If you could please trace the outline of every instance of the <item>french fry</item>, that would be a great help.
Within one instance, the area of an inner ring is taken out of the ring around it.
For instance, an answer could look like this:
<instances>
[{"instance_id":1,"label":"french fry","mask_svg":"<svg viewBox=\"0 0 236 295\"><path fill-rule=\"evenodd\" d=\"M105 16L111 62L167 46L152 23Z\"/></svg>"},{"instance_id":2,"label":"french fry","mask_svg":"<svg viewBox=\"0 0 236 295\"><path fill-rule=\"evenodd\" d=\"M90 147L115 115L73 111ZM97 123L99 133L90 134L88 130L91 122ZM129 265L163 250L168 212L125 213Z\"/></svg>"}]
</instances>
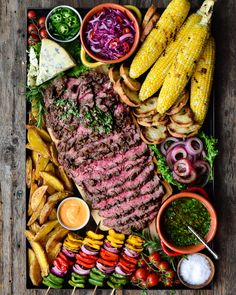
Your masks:
<instances>
[{"instance_id":1,"label":"french fry","mask_svg":"<svg viewBox=\"0 0 236 295\"><path fill-rule=\"evenodd\" d=\"M55 208L53 208L50 213L48 217L49 220L56 220L57 218L57 213Z\"/></svg>"},{"instance_id":2,"label":"french fry","mask_svg":"<svg viewBox=\"0 0 236 295\"><path fill-rule=\"evenodd\" d=\"M55 221L49 221L41 226L39 231L36 234L34 238L34 241L39 241L45 237L49 232L51 232L54 227L59 223L58 220L53 220Z\"/></svg>"},{"instance_id":3,"label":"french fry","mask_svg":"<svg viewBox=\"0 0 236 295\"><path fill-rule=\"evenodd\" d=\"M40 229L40 226L36 220L35 222L30 225L29 228L32 232L36 234Z\"/></svg>"},{"instance_id":4,"label":"french fry","mask_svg":"<svg viewBox=\"0 0 236 295\"><path fill-rule=\"evenodd\" d=\"M69 230L65 229L62 227L58 227L58 229L49 239L46 244L46 252L48 253L52 251L52 250L59 241L60 241L68 234Z\"/></svg>"},{"instance_id":5,"label":"french fry","mask_svg":"<svg viewBox=\"0 0 236 295\"><path fill-rule=\"evenodd\" d=\"M48 253L48 258L50 264L55 258L56 258L60 251L62 246L62 244L63 243L60 242L56 243L54 247L50 249L50 251Z\"/></svg>"},{"instance_id":6,"label":"french fry","mask_svg":"<svg viewBox=\"0 0 236 295\"><path fill-rule=\"evenodd\" d=\"M43 207L46 202L46 195L44 195L38 207L37 206L37 210L32 214L30 219L27 224L29 226L35 222L38 218L39 217Z\"/></svg>"},{"instance_id":7,"label":"french fry","mask_svg":"<svg viewBox=\"0 0 236 295\"><path fill-rule=\"evenodd\" d=\"M32 177L33 162L31 157L29 156L27 156L26 163L26 184L29 189L31 187Z\"/></svg>"},{"instance_id":8,"label":"french fry","mask_svg":"<svg viewBox=\"0 0 236 295\"><path fill-rule=\"evenodd\" d=\"M48 202L57 202L62 200L69 196L71 196L73 193L70 191L65 191L61 192L58 192L48 197Z\"/></svg>"},{"instance_id":9,"label":"french fry","mask_svg":"<svg viewBox=\"0 0 236 295\"><path fill-rule=\"evenodd\" d=\"M38 261L34 252L30 247L28 250L29 272L29 276L34 286L39 286L41 284L42 280L40 265L39 265Z\"/></svg>"},{"instance_id":10,"label":"french fry","mask_svg":"<svg viewBox=\"0 0 236 295\"><path fill-rule=\"evenodd\" d=\"M35 151L41 154L43 157L50 158L50 154L49 150L47 146L40 136L39 135L35 129L31 128L28 129L28 134L27 136L29 143L26 147Z\"/></svg>"},{"instance_id":11,"label":"french fry","mask_svg":"<svg viewBox=\"0 0 236 295\"><path fill-rule=\"evenodd\" d=\"M34 235L28 230L26 230L25 233L25 235L29 242L36 256L38 262L40 266L41 272L42 277L44 277L48 275L49 271L49 265L48 263L46 254L44 250L40 244L40 243L34 241Z\"/></svg>"},{"instance_id":12,"label":"french fry","mask_svg":"<svg viewBox=\"0 0 236 295\"><path fill-rule=\"evenodd\" d=\"M63 167L61 165L60 167L59 165L58 170L60 177L64 184L66 190L71 191L73 191L73 184L72 180L68 177Z\"/></svg>"},{"instance_id":13,"label":"french fry","mask_svg":"<svg viewBox=\"0 0 236 295\"><path fill-rule=\"evenodd\" d=\"M40 177L39 172L44 171L49 161L49 159L47 158L45 158L40 155L39 156L36 163L35 175L35 179L38 180L39 178Z\"/></svg>"},{"instance_id":14,"label":"french fry","mask_svg":"<svg viewBox=\"0 0 236 295\"><path fill-rule=\"evenodd\" d=\"M55 167L53 163L51 162L49 163L48 163L44 171L47 172L51 173L51 174L55 175Z\"/></svg>"},{"instance_id":15,"label":"french fry","mask_svg":"<svg viewBox=\"0 0 236 295\"><path fill-rule=\"evenodd\" d=\"M45 186L42 186L36 189L36 190L33 194L31 198L31 206L34 212L35 211L36 211L39 205L47 190L48 186L47 185L43 185Z\"/></svg>"},{"instance_id":16,"label":"french fry","mask_svg":"<svg viewBox=\"0 0 236 295\"><path fill-rule=\"evenodd\" d=\"M45 223L54 207L55 207L56 203L57 202L53 202L47 201L43 207L40 213L39 218L39 222L41 225Z\"/></svg>"},{"instance_id":17,"label":"french fry","mask_svg":"<svg viewBox=\"0 0 236 295\"><path fill-rule=\"evenodd\" d=\"M51 156L52 162L57 166L59 166L60 165L58 161L58 153L54 143L53 143L49 145L49 148Z\"/></svg>"},{"instance_id":18,"label":"french fry","mask_svg":"<svg viewBox=\"0 0 236 295\"><path fill-rule=\"evenodd\" d=\"M56 177L48 172L40 172L40 176L45 180L46 184L47 184L54 188L58 191L64 191L64 186L62 182Z\"/></svg>"}]
</instances>

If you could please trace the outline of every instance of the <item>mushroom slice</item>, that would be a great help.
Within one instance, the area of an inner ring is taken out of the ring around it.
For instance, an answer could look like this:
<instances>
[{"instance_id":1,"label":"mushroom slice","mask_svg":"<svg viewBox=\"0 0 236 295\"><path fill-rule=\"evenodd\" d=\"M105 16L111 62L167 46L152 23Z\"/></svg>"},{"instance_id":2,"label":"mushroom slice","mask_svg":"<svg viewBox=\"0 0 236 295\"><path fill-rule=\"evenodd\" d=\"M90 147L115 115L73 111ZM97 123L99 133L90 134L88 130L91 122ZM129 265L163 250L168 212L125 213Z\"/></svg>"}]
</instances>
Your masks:
<instances>
[{"instance_id":1,"label":"mushroom slice","mask_svg":"<svg viewBox=\"0 0 236 295\"><path fill-rule=\"evenodd\" d=\"M145 117L151 115L153 115L157 113L156 109L157 101L157 97L154 97L150 98L143 103L137 108L134 111L135 116L140 117Z\"/></svg>"},{"instance_id":2,"label":"mushroom slice","mask_svg":"<svg viewBox=\"0 0 236 295\"><path fill-rule=\"evenodd\" d=\"M120 74L118 69L114 67L113 67L109 69L108 74L110 80L114 85L120 78Z\"/></svg>"},{"instance_id":3,"label":"mushroom slice","mask_svg":"<svg viewBox=\"0 0 236 295\"><path fill-rule=\"evenodd\" d=\"M134 91L139 91L141 87L141 86L140 82L139 82L134 79L130 77L129 76L129 71L128 67L125 67L123 63L120 67L120 75L124 80L125 85L131 90Z\"/></svg>"},{"instance_id":4,"label":"mushroom slice","mask_svg":"<svg viewBox=\"0 0 236 295\"><path fill-rule=\"evenodd\" d=\"M189 92L186 90L184 90L180 95L175 103L166 113L168 115L172 115L177 113L187 104L189 97Z\"/></svg>"},{"instance_id":5,"label":"mushroom slice","mask_svg":"<svg viewBox=\"0 0 236 295\"><path fill-rule=\"evenodd\" d=\"M143 127L141 130L141 135L140 133L141 138L145 143L150 144L159 144L163 141L164 141L167 136L167 127L163 125L159 125L161 126Z\"/></svg>"},{"instance_id":6,"label":"mushroom slice","mask_svg":"<svg viewBox=\"0 0 236 295\"><path fill-rule=\"evenodd\" d=\"M169 117L173 123L176 123L182 126L188 127L194 124L193 118L194 116L192 111L191 110L188 106L185 106L177 113Z\"/></svg>"},{"instance_id":7,"label":"mushroom slice","mask_svg":"<svg viewBox=\"0 0 236 295\"><path fill-rule=\"evenodd\" d=\"M141 102L138 96L138 92L134 91L131 91L121 80L120 78L114 85L114 89L119 95L122 101L128 105L132 107L138 107L141 103Z\"/></svg>"},{"instance_id":8,"label":"mushroom slice","mask_svg":"<svg viewBox=\"0 0 236 295\"><path fill-rule=\"evenodd\" d=\"M199 130L201 126L198 124L194 124L190 126L182 126L176 123L171 122L167 127L168 130L171 135L171 136L179 138L183 138L190 137L198 133L198 129Z\"/></svg>"}]
</instances>

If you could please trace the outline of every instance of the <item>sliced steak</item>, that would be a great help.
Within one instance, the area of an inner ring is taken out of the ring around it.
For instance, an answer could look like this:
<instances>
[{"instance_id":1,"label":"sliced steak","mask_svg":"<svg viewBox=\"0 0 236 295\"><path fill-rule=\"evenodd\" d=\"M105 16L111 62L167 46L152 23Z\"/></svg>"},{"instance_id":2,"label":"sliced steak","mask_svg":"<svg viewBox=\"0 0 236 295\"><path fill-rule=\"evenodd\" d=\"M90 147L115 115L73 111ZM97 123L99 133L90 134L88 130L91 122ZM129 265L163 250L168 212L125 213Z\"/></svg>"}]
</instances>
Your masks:
<instances>
[{"instance_id":1,"label":"sliced steak","mask_svg":"<svg viewBox=\"0 0 236 295\"><path fill-rule=\"evenodd\" d=\"M96 209L104 209L102 210L108 209L121 203L131 199L137 196L142 196L146 194L151 193L156 190L159 186L159 177L155 174L153 178L152 178L143 185L140 189L136 189L128 191L125 191L121 193L111 197L103 199L101 199L101 201L96 203Z\"/></svg>"}]
</instances>

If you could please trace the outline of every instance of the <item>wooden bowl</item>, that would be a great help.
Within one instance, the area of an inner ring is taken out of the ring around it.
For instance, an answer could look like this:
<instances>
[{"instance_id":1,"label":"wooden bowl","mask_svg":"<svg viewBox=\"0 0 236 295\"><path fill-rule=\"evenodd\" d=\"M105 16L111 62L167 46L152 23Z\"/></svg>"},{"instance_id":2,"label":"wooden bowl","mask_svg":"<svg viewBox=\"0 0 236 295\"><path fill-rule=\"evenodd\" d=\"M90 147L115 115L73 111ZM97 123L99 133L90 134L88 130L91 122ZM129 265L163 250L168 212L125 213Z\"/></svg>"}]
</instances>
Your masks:
<instances>
[{"instance_id":1,"label":"wooden bowl","mask_svg":"<svg viewBox=\"0 0 236 295\"><path fill-rule=\"evenodd\" d=\"M80 37L82 45L84 48L87 54L95 60L104 63L111 64L118 63L122 62L127 59L133 54L137 47L139 43L140 35L140 28L137 20L130 10L121 5L113 3L105 3L96 6L87 13L82 22L81 28L80 31ZM93 52L90 49L85 39L85 28L87 23L91 18L91 17L99 11L103 9L104 8L111 8L121 10L119 11L125 12L129 19L133 21L136 33L134 38L134 42L131 48L127 54L120 58L115 60L106 60L98 56Z\"/></svg>"},{"instance_id":2,"label":"wooden bowl","mask_svg":"<svg viewBox=\"0 0 236 295\"><path fill-rule=\"evenodd\" d=\"M188 283L184 281L180 274L180 269L182 262L187 258L182 258L179 262L177 268L177 274L179 279L182 284L189 288L194 289L200 289L205 287L210 284L213 279L215 272L215 267L212 261L209 257L204 254L200 253L196 253L199 255L203 256L207 260L209 264L211 269L211 273L208 279L205 283L198 285L193 285Z\"/></svg>"},{"instance_id":3,"label":"wooden bowl","mask_svg":"<svg viewBox=\"0 0 236 295\"><path fill-rule=\"evenodd\" d=\"M213 207L209 201L203 197L195 193L189 192L181 192L168 198L162 205L158 213L156 221L157 232L158 232L160 238L164 243L164 244L172 250L181 254L189 254L196 253L204 249L206 247L201 243L194 245L181 247L176 245L172 242L166 238L165 231L162 221L163 214L170 203L178 199L185 198L194 198L201 202L209 212L211 220L211 225L209 230L207 234L204 238L207 243L213 239L215 235L217 227L217 218L216 213Z\"/></svg>"}]
</instances>

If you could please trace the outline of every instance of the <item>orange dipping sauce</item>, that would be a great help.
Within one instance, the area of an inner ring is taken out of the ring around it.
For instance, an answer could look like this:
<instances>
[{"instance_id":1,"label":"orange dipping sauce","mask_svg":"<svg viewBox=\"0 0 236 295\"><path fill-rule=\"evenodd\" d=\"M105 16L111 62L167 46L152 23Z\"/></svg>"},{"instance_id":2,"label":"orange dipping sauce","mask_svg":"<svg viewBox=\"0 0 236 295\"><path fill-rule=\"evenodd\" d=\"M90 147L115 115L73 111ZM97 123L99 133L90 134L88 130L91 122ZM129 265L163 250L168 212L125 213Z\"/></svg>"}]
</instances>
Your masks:
<instances>
[{"instance_id":1,"label":"orange dipping sauce","mask_svg":"<svg viewBox=\"0 0 236 295\"><path fill-rule=\"evenodd\" d=\"M82 200L78 198L71 197L64 200L61 204L58 209L59 210L58 214L59 220L62 224L63 225L69 229L77 229L81 228L87 224L89 217L89 209L86 203Z\"/></svg>"}]
</instances>

